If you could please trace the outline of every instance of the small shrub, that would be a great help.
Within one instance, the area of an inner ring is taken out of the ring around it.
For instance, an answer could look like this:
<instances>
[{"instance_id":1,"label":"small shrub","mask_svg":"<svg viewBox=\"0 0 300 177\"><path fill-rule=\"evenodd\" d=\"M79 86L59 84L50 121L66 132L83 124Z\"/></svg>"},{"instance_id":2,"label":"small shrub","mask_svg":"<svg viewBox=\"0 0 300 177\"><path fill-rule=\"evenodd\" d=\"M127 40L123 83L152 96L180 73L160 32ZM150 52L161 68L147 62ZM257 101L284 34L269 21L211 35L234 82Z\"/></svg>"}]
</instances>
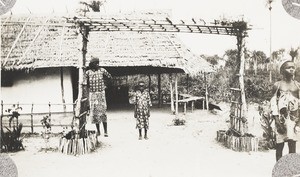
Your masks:
<instances>
[{"instance_id":1,"label":"small shrub","mask_svg":"<svg viewBox=\"0 0 300 177\"><path fill-rule=\"evenodd\" d=\"M263 128L263 137L265 140L264 147L262 148L269 149L274 149L276 144L276 134L272 127L272 124L274 120L271 115L269 111L268 110L267 102L262 103L264 104L259 105L259 113L261 117L260 119L262 130Z\"/></svg>"},{"instance_id":2,"label":"small shrub","mask_svg":"<svg viewBox=\"0 0 300 177\"><path fill-rule=\"evenodd\" d=\"M186 121L183 119L176 118L174 119L173 120L173 124L176 126L185 125Z\"/></svg>"},{"instance_id":3,"label":"small shrub","mask_svg":"<svg viewBox=\"0 0 300 177\"><path fill-rule=\"evenodd\" d=\"M18 122L19 115L20 115L18 111L22 109L21 107L16 107L14 104L12 109L5 110L8 112L12 114L9 117L9 126L3 126L3 129L1 126L1 133L2 135L1 140L3 144L2 145L1 149L8 152L13 152L21 150L25 150L24 149L22 142L22 138L20 138L22 129L23 128L23 124ZM13 120L15 119L17 120L13 123Z\"/></svg>"},{"instance_id":4,"label":"small shrub","mask_svg":"<svg viewBox=\"0 0 300 177\"><path fill-rule=\"evenodd\" d=\"M43 139L44 137L45 145L45 150L47 153L47 150L50 150L49 143L50 136L51 132L51 118L48 116L44 116L41 121L42 126L43 124L43 129L44 129L41 134L42 134Z\"/></svg>"}]
</instances>

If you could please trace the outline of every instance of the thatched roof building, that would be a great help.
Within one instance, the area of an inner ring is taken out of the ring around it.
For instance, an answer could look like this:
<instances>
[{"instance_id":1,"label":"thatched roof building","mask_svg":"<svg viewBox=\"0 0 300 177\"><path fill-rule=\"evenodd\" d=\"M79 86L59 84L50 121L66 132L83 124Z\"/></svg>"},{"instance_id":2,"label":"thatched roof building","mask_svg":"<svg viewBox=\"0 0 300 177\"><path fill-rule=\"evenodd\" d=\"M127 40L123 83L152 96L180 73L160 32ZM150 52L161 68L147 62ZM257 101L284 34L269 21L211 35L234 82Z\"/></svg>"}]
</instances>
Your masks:
<instances>
[{"instance_id":1,"label":"thatched roof building","mask_svg":"<svg viewBox=\"0 0 300 177\"><path fill-rule=\"evenodd\" d=\"M193 75L199 72L208 72L212 71L210 65L203 59L192 54L190 50L185 47L175 34L167 33L157 33L153 32L149 33L125 32L116 31L108 32L98 31L100 32L91 32L88 37L87 59L88 61L92 56L100 58L100 65L108 69L114 75L145 74L185 72ZM82 42L80 36L80 32L76 29L75 24L67 23L66 19L62 17L24 16L7 16L2 19L1 46L1 66L2 70L32 70L37 68L60 67L79 67L82 56L81 51Z\"/></svg>"}]
</instances>

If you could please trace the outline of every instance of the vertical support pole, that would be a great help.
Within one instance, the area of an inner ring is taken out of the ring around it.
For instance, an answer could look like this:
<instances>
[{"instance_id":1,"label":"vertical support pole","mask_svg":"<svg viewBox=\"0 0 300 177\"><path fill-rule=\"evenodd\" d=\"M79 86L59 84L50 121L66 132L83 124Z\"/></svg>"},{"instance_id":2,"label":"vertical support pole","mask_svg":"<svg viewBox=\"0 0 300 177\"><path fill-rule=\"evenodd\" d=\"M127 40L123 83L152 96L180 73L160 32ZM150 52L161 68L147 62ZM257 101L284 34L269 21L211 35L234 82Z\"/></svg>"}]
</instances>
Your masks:
<instances>
[{"instance_id":1,"label":"vertical support pole","mask_svg":"<svg viewBox=\"0 0 300 177\"><path fill-rule=\"evenodd\" d=\"M178 81L177 72L175 75L175 102L176 100L175 105L175 114L178 115Z\"/></svg>"},{"instance_id":2,"label":"vertical support pole","mask_svg":"<svg viewBox=\"0 0 300 177\"><path fill-rule=\"evenodd\" d=\"M205 100L207 98L204 98L202 101L202 109L205 110L205 103L206 105ZM203 73L203 79L205 83L205 73ZM205 95L203 96L205 97ZM204 86L205 88L205 85Z\"/></svg>"},{"instance_id":3,"label":"vertical support pole","mask_svg":"<svg viewBox=\"0 0 300 177\"><path fill-rule=\"evenodd\" d=\"M148 74L148 91L151 99L151 76L152 75ZM128 77L127 76L127 78L128 78Z\"/></svg>"},{"instance_id":4,"label":"vertical support pole","mask_svg":"<svg viewBox=\"0 0 300 177\"><path fill-rule=\"evenodd\" d=\"M49 101L48 105L49 109L49 117L51 117L51 103Z\"/></svg>"},{"instance_id":5,"label":"vertical support pole","mask_svg":"<svg viewBox=\"0 0 300 177\"><path fill-rule=\"evenodd\" d=\"M0 154L2 151L2 133L3 127L2 123L3 113L3 100L1 100L1 109L0 124Z\"/></svg>"},{"instance_id":6,"label":"vertical support pole","mask_svg":"<svg viewBox=\"0 0 300 177\"><path fill-rule=\"evenodd\" d=\"M245 118L247 121L247 107L245 93L244 77L245 61L244 51L245 41L245 30L244 32L241 28L240 31L238 35L237 36L237 40L238 56L239 62L240 60L239 77L240 92L241 100L241 118ZM244 126L243 127L242 134L248 130L245 129L247 129L246 125Z\"/></svg>"},{"instance_id":7,"label":"vertical support pole","mask_svg":"<svg viewBox=\"0 0 300 177\"><path fill-rule=\"evenodd\" d=\"M187 108L187 102L184 102L184 116L186 114Z\"/></svg>"},{"instance_id":8,"label":"vertical support pole","mask_svg":"<svg viewBox=\"0 0 300 177\"><path fill-rule=\"evenodd\" d=\"M60 70L60 77L61 87L62 101L63 107L63 111L66 112L66 103L65 105L66 101L65 103L64 87L63 71L63 67L61 67Z\"/></svg>"},{"instance_id":9,"label":"vertical support pole","mask_svg":"<svg viewBox=\"0 0 300 177\"><path fill-rule=\"evenodd\" d=\"M269 66L270 66L269 71L269 79L271 84L272 80L272 70L271 68L273 60L272 57L272 7L271 5L272 1L269 1L270 18L270 37L269 35L270 39L270 50L269 48L270 52L269 50L270 59Z\"/></svg>"},{"instance_id":10,"label":"vertical support pole","mask_svg":"<svg viewBox=\"0 0 300 177\"><path fill-rule=\"evenodd\" d=\"M239 121L241 117L239 116L241 112L240 108L240 104L239 103L235 104L237 105L237 112L235 117L236 121L235 120L236 124L235 127L240 133L239 122Z\"/></svg>"},{"instance_id":11,"label":"vertical support pole","mask_svg":"<svg viewBox=\"0 0 300 177\"><path fill-rule=\"evenodd\" d=\"M193 114L194 106L194 102L196 101L192 101L191 107L191 111Z\"/></svg>"},{"instance_id":12,"label":"vertical support pole","mask_svg":"<svg viewBox=\"0 0 300 177\"><path fill-rule=\"evenodd\" d=\"M76 108L76 116L79 120L79 123L76 125L79 131L81 128L81 132L79 132L81 137L84 136L85 128L84 126L86 121L86 116L85 114L80 117L78 116L80 115L87 110L88 103L87 101L83 101L81 100L88 97L88 91L85 85L85 88L84 85L84 76L86 59L87 47L88 40L89 28L80 23L79 22L82 41L82 47L81 52L82 50L82 56L81 60L79 59L80 66L79 71L79 79L78 96Z\"/></svg>"},{"instance_id":13,"label":"vertical support pole","mask_svg":"<svg viewBox=\"0 0 300 177\"><path fill-rule=\"evenodd\" d=\"M207 76L205 72L204 73L205 87L205 95L206 105L206 109L209 110L209 105L208 94L207 81Z\"/></svg>"},{"instance_id":14,"label":"vertical support pole","mask_svg":"<svg viewBox=\"0 0 300 177\"><path fill-rule=\"evenodd\" d=\"M19 122L19 116L16 120L16 125L18 128ZM18 101L17 103L17 107L15 107L19 110L20 105Z\"/></svg>"},{"instance_id":15,"label":"vertical support pole","mask_svg":"<svg viewBox=\"0 0 300 177\"><path fill-rule=\"evenodd\" d=\"M0 123L0 154L2 151L2 125L3 109L3 100L1 100L1 108ZM0 66L0 78L2 78L2 74L1 76L2 70ZM0 16L0 26L2 26L2 21ZM0 46L2 46L2 41L0 38ZM0 89L0 97L2 94L2 89ZM1 27L0 29L0 34L2 34ZM2 61L1 58L1 54L0 57L0 61Z\"/></svg>"},{"instance_id":16,"label":"vertical support pole","mask_svg":"<svg viewBox=\"0 0 300 177\"><path fill-rule=\"evenodd\" d=\"M186 85L187 83L186 88L188 94L189 92L189 74L187 74L186 79Z\"/></svg>"},{"instance_id":17,"label":"vertical support pole","mask_svg":"<svg viewBox=\"0 0 300 177\"><path fill-rule=\"evenodd\" d=\"M161 98L161 74L158 74L158 107L161 108L162 107Z\"/></svg>"},{"instance_id":18,"label":"vertical support pole","mask_svg":"<svg viewBox=\"0 0 300 177\"><path fill-rule=\"evenodd\" d=\"M173 81L172 74L170 74L169 77L170 91L170 95L171 107L171 111L174 115L175 114L174 101L173 85Z\"/></svg>"},{"instance_id":19,"label":"vertical support pole","mask_svg":"<svg viewBox=\"0 0 300 177\"><path fill-rule=\"evenodd\" d=\"M239 105L240 112L239 113L239 117L242 118L242 113L241 108L242 110L242 105ZM242 120L240 118L240 132L241 130L241 126Z\"/></svg>"},{"instance_id":20,"label":"vertical support pole","mask_svg":"<svg viewBox=\"0 0 300 177\"><path fill-rule=\"evenodd\" d=\"M73 117L75 117L76 113L75 112L75 108L76 104L75 101L72 105Z\"/></svg>"},{"instance_id":21,"label":"vertical support pole","mask_svg":"<svg viewBox=\"0 0 300 177\"><path fill-rule=\"evenodd\" d=\"M31 109L31 133L34 133L33 126L33 108L34 104L32 102Z\"/></svg>"}]
</instances>

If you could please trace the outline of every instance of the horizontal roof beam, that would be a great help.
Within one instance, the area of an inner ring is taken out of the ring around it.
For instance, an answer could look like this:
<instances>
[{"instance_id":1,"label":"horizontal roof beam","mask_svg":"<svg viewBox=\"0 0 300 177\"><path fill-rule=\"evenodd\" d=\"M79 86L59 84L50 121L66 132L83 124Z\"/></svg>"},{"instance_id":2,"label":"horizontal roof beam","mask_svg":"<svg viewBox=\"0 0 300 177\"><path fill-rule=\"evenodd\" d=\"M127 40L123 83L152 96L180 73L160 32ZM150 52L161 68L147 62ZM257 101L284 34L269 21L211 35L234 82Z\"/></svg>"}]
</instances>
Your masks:
<instances>
[{"instance_id":1,"label":"horizontal roof beam","mask_svg":"<svg viewBox=\"0 0 300 177\"><path fill-rule=\"evenodd\" d=\"M175 32L192 33L215 34L236 36L242 32L250 28L242 29L237 26L232 25L228 24L224 25L206 25L205 21L192 19L191 21L182 21L184 20L176 21L172 21L168 18L162 19L133 19L123 18L119 19L113 18L103 18L99 17L93 18L91 23L90 18L84 17L76 17L72 18L67 18L68 23L78 23L85 26L89 27L91 32L94 31L127 31L150 32Z\"/></svg>"}]
</instances>

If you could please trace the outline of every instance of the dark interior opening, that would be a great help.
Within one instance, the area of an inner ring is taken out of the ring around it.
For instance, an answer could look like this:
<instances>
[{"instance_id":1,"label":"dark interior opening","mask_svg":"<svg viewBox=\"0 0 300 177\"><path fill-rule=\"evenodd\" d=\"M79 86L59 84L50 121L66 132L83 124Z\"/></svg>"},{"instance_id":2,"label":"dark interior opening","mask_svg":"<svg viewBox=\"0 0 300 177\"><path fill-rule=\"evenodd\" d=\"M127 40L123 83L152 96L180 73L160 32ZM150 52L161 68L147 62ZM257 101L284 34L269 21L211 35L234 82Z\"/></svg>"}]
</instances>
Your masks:
<instances>
[{"instance_id":1,"label":"dark interior opening","mask_svg":"<svg viewBox=\"0 0 300 177\"><path fill-rule=\"evenodd\" d=\"M71 70L71 79L72 85L73 97L73 101L74 103L77 98L78 96L78 84L79 76L79 72L78 68L72 67Z\"/></svg>"},{"instance_id":2,"label":"dark interior opening","mask_svg":"<svg viewBox=\"0 0 300 177\"><path fill-rule=\"evenodd\" d=\"M125 105L129 105L129 97L128 90L129 92L129 87L124 85L120 86L113 86L111 85L106 88L106 97L108 109L109 108L117 106Z\"/></svg>"},{"instance_id":3,"label":"dark interior opening","mask_svg":"<svg viewBox=\"0 0 300 177\"><path fill-rule=\"evenodd\" d=\"M1 74L1 87L12 87L13 85L13 81L14 77L16 74L16 72L8 71L3 71L2 69Z\"/></svg>"}]
</instances>

